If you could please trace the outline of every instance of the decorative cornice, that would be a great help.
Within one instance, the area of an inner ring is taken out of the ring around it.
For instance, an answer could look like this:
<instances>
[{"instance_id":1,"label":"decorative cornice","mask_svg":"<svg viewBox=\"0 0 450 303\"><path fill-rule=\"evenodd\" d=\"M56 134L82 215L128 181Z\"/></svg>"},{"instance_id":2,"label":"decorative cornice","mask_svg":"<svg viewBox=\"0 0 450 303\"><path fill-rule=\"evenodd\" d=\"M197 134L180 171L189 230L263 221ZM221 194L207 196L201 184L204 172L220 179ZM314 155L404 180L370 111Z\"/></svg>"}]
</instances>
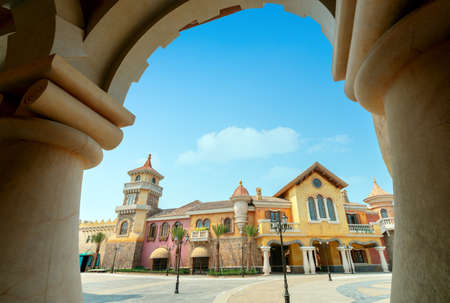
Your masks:
<instances>
[{"instance_id":1,"label":"decorative cornice","mask_svg":"<svg viewBox=\"0 0 450 303\"><path fill-rule=\"evenodd\" d=\"M115 208L115 212L119 214L132 214L136 212L137 211L148 211L152 209L152 207L148 205L138 204L135 204L131 205L126 205L118 206Z\"/></svg>"},{"instance_id":2,"label":"decorative cornice","mask_svg":"<svg viewBox=\"0 0 450 303\"><path fill-rule=\"evenodd\" d=\"M148 221L164 221L180 219L189 219L189 215L180 215L178 216L173 216L161 217L157 217L153 218L151 217L145 220Z\"/></svg>"}]
</instances>

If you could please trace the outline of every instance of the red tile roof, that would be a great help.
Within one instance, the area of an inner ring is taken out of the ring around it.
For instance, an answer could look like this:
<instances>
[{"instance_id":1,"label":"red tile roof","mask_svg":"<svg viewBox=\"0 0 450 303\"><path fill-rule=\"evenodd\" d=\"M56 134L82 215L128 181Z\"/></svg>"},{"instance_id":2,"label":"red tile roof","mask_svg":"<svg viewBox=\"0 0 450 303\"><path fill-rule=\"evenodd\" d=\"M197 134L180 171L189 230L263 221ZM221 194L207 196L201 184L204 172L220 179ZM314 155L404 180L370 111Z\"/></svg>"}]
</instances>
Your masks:
<instances>
[{"instance_id":1,"label":"red tile roof","mask_svg":"<svg viewBox=\"0 0 450 303\"><path fill-rule=\"evenodd\" d=\"M232 196L232 197L239 196L249 196L249 194L246 188L242 185L242 181L241 180L239 185L235 190Z\"/></svg>"},{"instance_id":2,"label":"red tile roof","mask_svg":"<svg viewBox=\"0 0 450 303\"><path fill-rule=\"evenodd\" d=\"M149 154L148 158L144 164L143 166L139 167L129 171L128 174L135 174L135 173L148 171L161 178L162 180L163 176L160 173L153 168L152 169L151 158L151 154Z\"/></svg>"}]
</instances>

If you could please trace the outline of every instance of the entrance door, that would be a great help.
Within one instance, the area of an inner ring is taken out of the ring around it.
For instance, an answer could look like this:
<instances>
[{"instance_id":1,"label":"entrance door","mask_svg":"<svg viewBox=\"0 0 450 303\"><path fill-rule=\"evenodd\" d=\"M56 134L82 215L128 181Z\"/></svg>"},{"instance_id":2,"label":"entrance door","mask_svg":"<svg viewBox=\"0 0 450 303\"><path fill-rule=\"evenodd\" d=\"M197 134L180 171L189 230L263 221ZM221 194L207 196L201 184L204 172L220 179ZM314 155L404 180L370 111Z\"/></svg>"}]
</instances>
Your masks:
<instances>
[{"instance_id":1,"label":"entrance door","mask_svg":"<svg viewBox=\"0 0 450 303\"><path fill-rule=\"evenodd\" d=\"M153 259L153 263L152 270L159 271L163 271L167 270L168 259L166 258L159 258L157 259Z\"/></svg>"},{"instance_id":2,"label":"entrance door","mask_svg":"<svg viewBox=\"0 0 450 303\"><path fill-rule=\"evenodd\" d=\"M281 255L281 246L279 245L273 245L271 246L270 255L270 259L269 259L272 273L273 272L283 272L282 262ZM285 255L288 250L288 246L284 246L283 248L285 253ZM286 265L289 265L288 261L288 257L286 254L285 258L286 262Z\"/></svg>"},{"instance_id":3,"label":"entrance door","mask_svg":"<svg viewBox=\"0 0 450 303\"><path fill-rule=\"evenodd\" d=\"M91 257L90 255L85 255L84 257L83 255L80 263L80 272L85 272L86 270Z\"/></svg>"},{"instance_id":4,"label":"entrance door","mask_svg":"<svg viewBox=\"0 0 450 303\"><path fill-rule=\"evenodd\" d=\"M209 268L209 257L195 257L197 258L193 258L193 271L194 275L195 273L200 274L207 273Z\"/></svg>"}]
</instances>

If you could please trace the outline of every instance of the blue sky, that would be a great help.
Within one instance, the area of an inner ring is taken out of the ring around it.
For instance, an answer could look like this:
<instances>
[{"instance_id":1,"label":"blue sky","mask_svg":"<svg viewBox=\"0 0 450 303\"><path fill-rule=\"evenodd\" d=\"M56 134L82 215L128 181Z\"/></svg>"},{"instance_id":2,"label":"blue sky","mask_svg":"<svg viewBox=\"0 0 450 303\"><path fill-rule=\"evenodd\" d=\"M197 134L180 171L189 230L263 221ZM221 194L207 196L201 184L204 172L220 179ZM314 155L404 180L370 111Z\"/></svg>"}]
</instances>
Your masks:
<instances>
[{"instance_id":1,"label":"blue sky","mask_svg":"<svg viewBox=\"0 0 450 303\"><path fill-rule=\"evenodd\" d=\"M267 5L262 9L251 9L181 32L179 37L164 49L160 48L148 59L149 66L138 83L132 85L124 105L137 116L135 125L124 129L124 140L116 149L104 152L104 160L100 165L85 172L81 200L81 220L89 220L115 218L114 208L123 201L123 184L129 180L128 170L143 165L148 154L152 152L153 166L166 178L159 184L165 188L159 206L163 208L173 208L195 200L208 201L228 199L241 179L252 195L257 187L262 187L263 195L271 195L317 160L349 184L348 190L350 201L361 202L372 189L372 176L387 191L392 192L392 181L386 169L379 150L370 114L345 96L342 82L333 82L331 74L332 46L321 32L320 25L310 18L302 18L286 12L278 5Z\"/></svg>"}]
</instances>

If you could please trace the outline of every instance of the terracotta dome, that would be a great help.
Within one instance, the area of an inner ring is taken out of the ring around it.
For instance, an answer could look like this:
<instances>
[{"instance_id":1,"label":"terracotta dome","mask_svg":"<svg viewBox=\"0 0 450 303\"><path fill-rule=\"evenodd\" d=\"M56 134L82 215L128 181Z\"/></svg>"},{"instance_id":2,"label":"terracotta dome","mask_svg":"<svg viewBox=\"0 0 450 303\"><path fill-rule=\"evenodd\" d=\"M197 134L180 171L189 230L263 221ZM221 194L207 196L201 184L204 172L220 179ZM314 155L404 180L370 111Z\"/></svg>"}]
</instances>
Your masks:
<instances>
[{"instance_id":1,"label":"terracotta dome","mask_svg":"<svg viewBox=\"0 0 450 303\"><path fill-rule=\"evenodd\" d=\"M241 180L239 185L235 190L232 196L232 197L239 196L249 196L249 194L246 188L242 185L242 181Z\"/></svg>"}]
</instances>

